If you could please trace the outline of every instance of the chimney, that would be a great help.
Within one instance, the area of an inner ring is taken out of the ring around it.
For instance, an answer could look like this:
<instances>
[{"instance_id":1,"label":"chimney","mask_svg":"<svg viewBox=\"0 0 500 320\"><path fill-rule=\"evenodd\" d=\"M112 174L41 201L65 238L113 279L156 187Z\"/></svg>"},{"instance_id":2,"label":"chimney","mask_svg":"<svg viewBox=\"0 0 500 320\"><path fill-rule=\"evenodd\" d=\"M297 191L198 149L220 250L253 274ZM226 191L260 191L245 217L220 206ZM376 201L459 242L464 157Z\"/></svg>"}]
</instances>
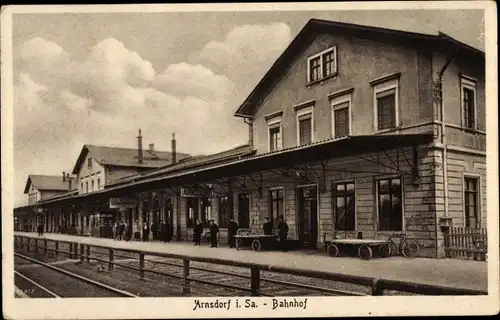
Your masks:
<instances>
[{"instance_id":1,"label":"chimney","mask_svg":"<svg viewBox=\"0 0 500 320\"><path fill-rule=\"evenodd\" d=\"M149 149L152 153L153 152L155 151L155 147L154 143L150 143L149 145Z\"/></svg>"},{"instance_id":2,"label":"chimney","mask_svg":"<svg viewBox=\"0 0 500 320\"><path fill-rule=\"evenodd\" d=\"M68 181L69 187L69 191L71 191L72 187L72 176L71 178L68 172L66 177Z\"/></svg>"},{"instance_id":3,"label":"chimney","mask_svg":"<svg viewBox=\"0 0 500 320\"><path fill-rule=\"evenodd\" d=\"M172 136L171 147L171 154L172 159L171 163L174 164L177 162L176 155L176 145L175 134L174 132Z\"/></svg>"},{"instance_id":4,"label":"chimney","mask_svg":"<svg viewBox=\"0 0 500 320\"><path fill-rule=\"evenodd\" d=\"M62 172L62 181L65 182L66 180L66 176L65 172Z\"/></svg>"},{"instance_id":5,"label":"chimney","mask_svg":"<svg viewBox=\"0 0 500 320\"><path fill-rule=\"evenodd\" d=\"M137 137L138 141L138 163L141 164L143 163L143 155L142 142L142 138L141 129L139 129L139 136Z\"/></svg>"}]
</instances>

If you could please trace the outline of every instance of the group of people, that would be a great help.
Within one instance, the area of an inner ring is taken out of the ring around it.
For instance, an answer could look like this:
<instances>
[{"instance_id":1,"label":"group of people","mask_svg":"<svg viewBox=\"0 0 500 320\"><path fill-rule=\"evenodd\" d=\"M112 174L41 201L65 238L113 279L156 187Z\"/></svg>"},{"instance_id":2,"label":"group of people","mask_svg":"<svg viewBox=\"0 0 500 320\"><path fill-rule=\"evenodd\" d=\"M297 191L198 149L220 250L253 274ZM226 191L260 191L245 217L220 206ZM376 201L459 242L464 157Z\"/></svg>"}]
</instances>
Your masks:
<instances>
[{"instance_id":1,"label":"group of people","mask_svg":"<svg viewBox=\"0 0 500 320\"><path fill-rule=\"evenodd\" d=\"M286 240L288 235L289 229L287 224L284 219L284 215L280 215L277 227L279 241L282 248L284 251L286 248ZM219 227L212 218L209 222L209 230L208 234L211 246L211 248L219 246L218 245L220 233ZM231 249L236 247L236 236L239 229L238 223L234 221L234 218L230 218L230 221L228 227L228 244ZM194 245L201 245L203 235L204 227L200 220L196 220L196 222L193 228L193 235ZM265 235L273 235L273 224L267 216L265 219L266 221L263 226L263 230Z\"/></svg>"},{"instance_id":2,"label":"group of people","mask_svg":"<svg viewBox=\"0 0 500 320\"><path fill-rule=\"evenodd\" d=\"M141 241L145 242L149 241L150 231L152 235L153 240L159 240L165 242L170 242L172 238L172 234L171 229L169 224L163 220L158 224L154 222L150 224L147 222L143 224L142 229L137 219L130 227L126 221L115 222L112 226L113 240L124 240L128 241L132 239L132 238L136 241ZM140 238L142 233L142 239Z\"/></svg>"}]
</instances>

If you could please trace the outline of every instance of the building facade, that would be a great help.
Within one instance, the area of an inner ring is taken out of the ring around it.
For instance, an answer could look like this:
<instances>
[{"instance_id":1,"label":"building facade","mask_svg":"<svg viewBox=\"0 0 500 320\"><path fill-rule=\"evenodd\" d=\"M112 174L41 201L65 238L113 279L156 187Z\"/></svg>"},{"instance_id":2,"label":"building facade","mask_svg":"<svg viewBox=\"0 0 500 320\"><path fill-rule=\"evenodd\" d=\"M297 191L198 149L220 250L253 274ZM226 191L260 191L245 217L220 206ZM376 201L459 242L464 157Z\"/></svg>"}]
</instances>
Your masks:
<instances>
[{"instance_id":1,"label":"building facade","mask_svg":"<svg viewBox=\"0 0 500 320\"><path fill-rule=\"evenodd\" d=\"M87 176L103 174L104 189L98 192L106 201L115 196L136 198L132 212L138 212L142 224L165 219L169 221L177 240L191 240L193 223L198 219L205 223L211 218L221 226L221 240L225 241L229 219L233 216L242 229L260 233L266 216L275 224L281 214L290 227L289 239L301 247L318 248L331 237L362 237L383 239L401 231L419 243L421 257L444 257L444 234L450 226L474 227L486 225L486 181L485 68L484 53L459 42L444 34L428 35L311 19L265 75L235 113L249 125L249 145L214 155L188 158L147 173L137 173L113 181L103 162L91 152L86 153L73 172L78 175L81 201L86 203Z\"/></svg>"}]
</instances>

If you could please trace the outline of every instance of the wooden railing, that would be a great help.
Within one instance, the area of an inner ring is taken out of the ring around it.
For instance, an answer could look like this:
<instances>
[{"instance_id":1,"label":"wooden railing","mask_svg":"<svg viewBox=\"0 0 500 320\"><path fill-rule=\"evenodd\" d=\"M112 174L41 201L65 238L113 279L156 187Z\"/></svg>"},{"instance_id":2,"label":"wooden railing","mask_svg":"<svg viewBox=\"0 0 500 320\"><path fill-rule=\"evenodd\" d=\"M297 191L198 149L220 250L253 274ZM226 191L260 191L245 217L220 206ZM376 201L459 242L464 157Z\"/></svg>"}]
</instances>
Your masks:
<instances>
[{"instance_id":1,"label":"wooden railing","mask_svg":"<svg viewBox=\"0 0 500 320\"><path fill-rule=\"evenodd\" d=\"M260 291L261 275L262 271L326 280L363 286L370 288L371 295L376 296L384 295L385 291L397 291L422 295L488 295L486 291L431 285L361 276L348 275L330 272L307 270L288 267L282 267L257 263L250 263L233 260L182 255L141 250L120 248L92 244L58 240L20 235L14 235L14 247L21 247L29 251L32 247L35 251L41 248L46 253L51 250L56 256L60 253L66 254L71 258L79 258L81 262L95 260L107 263L108 270L113 270L115 265L138 271L140 279L144 279L145 272L163 273L145 268L145 256L151 256L178 259L183 261L183 275L178 277L182 279L183 295L190 295L191 291L190 282L203 282L203 280L190 277L190 263L194 261L250 269L250 283L248 288L237 287L241 291L245 291L254 296L267 296ZM114 261L115 251L124 252L136 255L138 259L138 267L122 265ZM90 257L91 248L105 249L108 253L106 260ZM59 249L59 243L69 243L69 251L63 251ZM222 283L215 283L220 287L230 287L232 286ZM48 248L48 242L53 242L55 249ZM41 241L43 246L38 246Z\"/></svg>"},{"instance_id":2,"label":"wooden railing","mask_svg":"<svg viewBox=\"0 0 500 320\"><path fill-rule=\"evenodd\" d=\"M446 256L450 258L456 258L480 260L486 260L487 250L487 228L452 227L445 235L445 246Z\"/></svg>"}]
</instances>

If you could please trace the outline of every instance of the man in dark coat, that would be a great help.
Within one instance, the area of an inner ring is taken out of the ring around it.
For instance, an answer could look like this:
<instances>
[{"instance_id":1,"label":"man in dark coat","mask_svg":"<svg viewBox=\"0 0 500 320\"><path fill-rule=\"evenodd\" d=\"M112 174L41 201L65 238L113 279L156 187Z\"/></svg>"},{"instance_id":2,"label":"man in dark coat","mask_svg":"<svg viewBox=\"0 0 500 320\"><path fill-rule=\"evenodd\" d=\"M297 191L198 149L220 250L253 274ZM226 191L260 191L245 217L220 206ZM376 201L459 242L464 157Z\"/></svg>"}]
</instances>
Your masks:
<instances>
[{"instance_id":1,"label":"man in dark coat","mask_svg":"<svg viewBox=\"0 0 500 320\"><path fill-rule=\"evenodd\" d=\"M278 233L280 244L281 249L284 251L286 251L286 241L289 229L289 228L287 224L284 220L283 214L282 216L281 214L279 218L278 229Z\"/></svg>"},{"instance_id":2,"label":"man in dark coat","mask_svg":"<svg viewBox=\"0 0 500 320\"><path fill-rule=\"evenodd\" d=\"M218 242L219 228L217 224L216 224L214 220L210 220L210 234L211 248L213 247L217 247Z\"/></svg>"},{"instance_id":3,"label":"man in dark coat","mask_svg":"<svg viewBox=\"0 0 500 320\"><path fill-rule=\"evenodd\" d=\"M194 225L193 231L194 245L201 245L201 241L203 230L203 224L199 221L201 220L196 220L195 227Z\"/></svg>"},{"instance_id":4,"label":"man in dark coat","mask_svg":"<svg viewBox=\"0 0 500 320\"><path fill-rule=\"evenodd\" d=\"M152 234L152 238L153 240L157 240L157 233L158 229L157 225L155 221L154 220L151 224L151 226L150 230Z\"/></svg>"},{"instance_id":5,"label":"man in dark coat","mask_svg":"<svg viewBox=\"0 0 500 320\"><path fill-rule=\"evenodd\" d=\"M273 225L270 221L268 217L265 218L265 224L264 222L263 227L264 235L272 235L273 233Z\"/></svg>"},{"instance_id":6,"label":"man in dark coat","mask_svg":"<svg viewBox=\"0 0 500 320\"><path fill-rule=\"evenodd\" d=\"M165 224L165 236L164 241L167 242L167 243L171 241L172 237L172 227L168 221L166 221Z\"/></svg>"},{"instance_id":7,"label":"man in dark coat","mask_svg":"<svg viewBox=\"0 0 500 320\"><path fill-rule=\"evenodd\" d=\"M235 248L235 236L237 235L237 231L239 228L238 224L233 220L235 219L231 217L230 220L228 228L228 239L229 247L231 248Z\"/></svg>"},{"instance_id":8,"label":"man in dark coat","mask_svg":"<svg viewBox=\"0 0 500 320\"><path fill-rule=\"evenodd\" d=\"M143 242L147 242L149 239L149 224L147 221L144 223L143 230Z\"/></svg>"},{"instance_id":9,"label":"man in dark coat","mask_svg":"<svg viewBox=\"0 0 500 320\"><path fill-rule=\"evenodd\" d=\"M162 241L166 242L166 227L167 227L164 221L162 220L160 223L160 233L159 231L160 235L159 234L160 238L159 240Z\"/></svg>"}]
</instances>

